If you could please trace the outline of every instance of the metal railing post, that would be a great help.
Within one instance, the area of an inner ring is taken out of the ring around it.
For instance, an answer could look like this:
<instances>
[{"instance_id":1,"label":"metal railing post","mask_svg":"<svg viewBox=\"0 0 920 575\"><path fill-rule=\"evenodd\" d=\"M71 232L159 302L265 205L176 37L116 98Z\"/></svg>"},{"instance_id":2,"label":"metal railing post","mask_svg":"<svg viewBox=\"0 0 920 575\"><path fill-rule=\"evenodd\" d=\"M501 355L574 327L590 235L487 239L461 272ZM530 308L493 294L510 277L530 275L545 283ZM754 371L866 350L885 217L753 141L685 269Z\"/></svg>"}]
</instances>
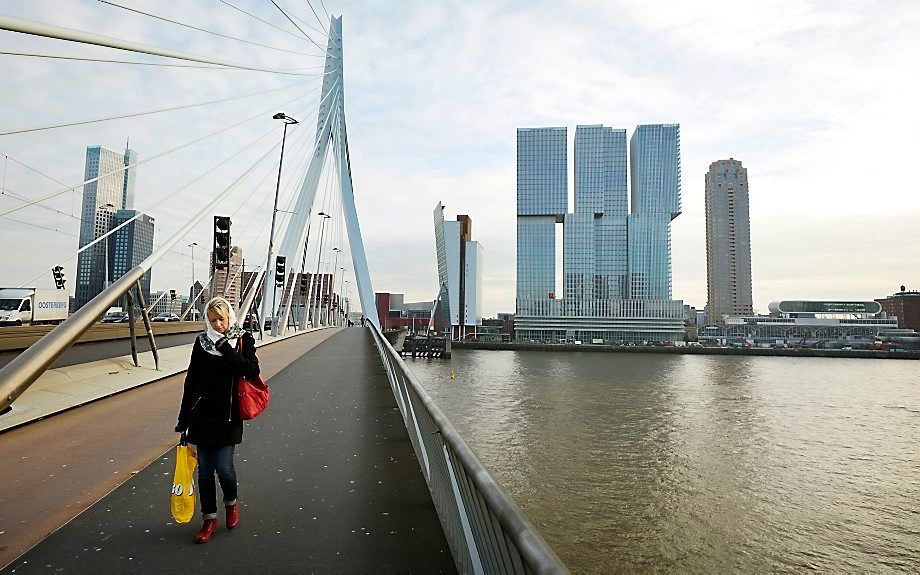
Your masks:
<instances>
[{"instance_id":1,"label":"metal railing post","mask_svg":"<svg viewBox=\"0 0 920 575\"><path fill-rule=\"evenodd\" d=\"M144 323L155 364L155 369L159 371L159 363L158 352L155 341L147 308L146 309L140 282L138 281L136 285L136 290L139 303L142 313Z\"/></svg>"},{"instance_id":2,"label":"metal railing post","mask_svg":"<svg viewBox=\"0 0 920 575\"><path fill-rule=\"evenodd\" d=\"M128 317L132 358L135 368L139 366L137 351L135 321L135 314L133 297L130 288L126 293L126 300L128 308Z\"/></svg>"}]
</instances>

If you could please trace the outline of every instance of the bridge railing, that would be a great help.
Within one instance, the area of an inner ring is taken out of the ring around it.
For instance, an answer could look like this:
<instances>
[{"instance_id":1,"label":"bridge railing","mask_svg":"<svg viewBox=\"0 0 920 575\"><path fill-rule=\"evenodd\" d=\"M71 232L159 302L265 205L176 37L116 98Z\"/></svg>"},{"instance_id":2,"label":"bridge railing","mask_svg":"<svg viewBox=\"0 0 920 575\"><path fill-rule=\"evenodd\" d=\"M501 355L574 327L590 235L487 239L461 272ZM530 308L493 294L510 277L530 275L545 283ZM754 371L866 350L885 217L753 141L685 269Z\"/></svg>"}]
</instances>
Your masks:
<instances>
[{"instance_id":1,"label":"bridge railing","mask_svg":"<svg viewBox=\"0 0 920 575\"><path fill-rule=\"evenodd\" d=\"M421 386L398 353L372 323L371 328L392 388L457 566L460 573L568 573L567 569L537 531L489 473L454 427Z\"/></svg>"}]
</instances>

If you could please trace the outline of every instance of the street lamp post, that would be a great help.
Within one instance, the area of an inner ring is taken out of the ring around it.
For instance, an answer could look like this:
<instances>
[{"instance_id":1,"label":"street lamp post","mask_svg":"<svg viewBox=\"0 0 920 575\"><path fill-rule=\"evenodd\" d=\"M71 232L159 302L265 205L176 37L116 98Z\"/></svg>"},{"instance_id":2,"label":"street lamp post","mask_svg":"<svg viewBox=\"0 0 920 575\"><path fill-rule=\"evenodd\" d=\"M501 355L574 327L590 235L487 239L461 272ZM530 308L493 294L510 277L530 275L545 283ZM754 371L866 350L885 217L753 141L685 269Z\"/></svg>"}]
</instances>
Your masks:
<instances>
[{"instance_id":1,"label":"street lamp post","mask_svg":"<svg viewBox=\"0 0 920 575\"><path fill-rule=\"evenodd\" d=\"M313 319L315 322L315 327L319 327L319 315L321 300L321 295L318 293L321 288L320 279L320 267L322 251L322 247L324 238L324 231L325 221L332 217L323 212L319 212L319 216L323 219L321 221L320 240L317 252L316 278L314 278L317 292L314 296L316 299L316 303L310 302L314 312L313 315Z\"/></svg>"},{"instance_id":2,"label":"street lamp post","mask_svg":"<svg viewBox=\"0 0 920 575\"><path fill-rule=\"evenodd\" d=\"M325 315L326 321L326 325L330 325L332 317L331 308L332 310L332 301L334 294L335 275L337 275L337 260L338 254L342 251L337 247L333 247L333 251L335 252L334 260L331 272L331 281L329 291L329 296L326 307Z\"/></svg>"},{"instance_id":3,"label":"street lamp post","mask_svg":"<svg viewBox=\"0 0 920 575\"><path fill-rule=\"evenodd\" d=\"M266 305L268 302L267 293L270 288L272 292L272 327L271 336L278 336L277 321L275 307L276 303L275 299L276 293L276 289L274 285L274 274L270 273L274 268L273 262L274 256L274 251L273 240L275 228L278 200L279 194L287 127L291 124L298 124L297 120L288 116L281 111L273 115L273 119L282 120L284 124L280 158L276 186L272 216L266 267L265 268L265 273L262 303L262 318L267 317L266 312Z\"/></svg>"},{"instance_id":4,"label":"street lamp post","mask_svg":"<svg viewBox=\"0 0 920 575\"><path fill-rule=\"evenodd\" d=\"M191 249L191 257L192 279L192 300L190 304L191 307L195 307L197 299L201 292L195 293L196 284L195 273L195 266L194 247L198 245L196 242L193 242L188 245Z\"/></svg>"},{"instance_id":5,"label":"street lamp post","mask_svg":"<svg viewBox=\"0 0 920 575\"><path fill-rule=\"evenodd\" d=\"M342 276L341 274L339 294L340 298L338 309L338 315L342 316L341 315L342 311L342 307L344 299L344 282L345 268L341 266Z\"/></svg>"}]
</instances>

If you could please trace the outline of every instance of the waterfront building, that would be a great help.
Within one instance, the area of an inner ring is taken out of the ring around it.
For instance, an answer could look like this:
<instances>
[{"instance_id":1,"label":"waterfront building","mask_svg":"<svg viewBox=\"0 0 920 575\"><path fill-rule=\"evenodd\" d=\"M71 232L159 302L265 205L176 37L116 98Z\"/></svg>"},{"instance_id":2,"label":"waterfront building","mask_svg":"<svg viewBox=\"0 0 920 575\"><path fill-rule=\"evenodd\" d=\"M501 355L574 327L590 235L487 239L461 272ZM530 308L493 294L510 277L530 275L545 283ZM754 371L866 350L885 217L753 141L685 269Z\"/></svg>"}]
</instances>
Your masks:
<instances>
[{"instance_id":1,"label":"waterfront building","mask_svg":"<svg viewBox=\"0 0 920 575\"><path fill-rule=\"evenodd\" d=\"M517 272L516 292L518 312L530 315L540 315L551 314L554 307L556 274L556 224L561 223L568 209L567 129L563 127L523 128L517 130Z\"/></svg>"},{"instance_id":2,"label":"waterfront building","mask_svg":"<svg viewBox=\"0 0 920 575\"><path fill-rule=\"evenodd\" d=\"M443 214L444 206L439 202L434 211L434 224L436 251L438 266L439 291L437 300L439 308L436 312L436 330L445 332L450 331L453 339L465 339L468 334L475 334L478 326L482 325L482 268L483 250L480 244L472 239L472 221L468 215L458 215L456 221L445 221Z\"/></svg>"},{"instance_id":3,"label":"waterfront building","mask_svg":"<svg viewBox=\"0 0 920 575\"><path fill-rule=\"evenodd\" d=\"M111 280L115 281L142 262L153 253L155 222L154 218L134 210L124 209L116 211L114 223L114 228L127 223L113 234L113 248L110 253L112 275ZM152 272L152 268L144 274L140 281L142 293L149 293ZM122 296L119 305L127 309L127 296Z\"/></svg>"},{"instance_id":4,"label":"waterfront building","mask_svg":"<svg viewBox=\"0 0 920 575\"><path fill-rule=\"evenodd\" d=\"M79 240L79 247L82 248L112 230L115 224L116 214L120 209L133 209L134 193L135 167L125 168L136 161L136 153L128 148L123 154L101 146L89 146L86 151L84 181L93 180L84 185ZM76 272L75 307L79 309L103 290L114 279L111 267L114 239L110 236L106 239L79 253Z\"/></svg>"},{"instance_id":5,"label":"waterfront building","mask_svg":"<svg viewBox=\"0 0 920 575\"><path fill-rule=\"evenodd\" d=\"M671 300L670 223L680 212L679 125L670 124L638 126L627 147L626 131L599 125L581 125L576 128L574 151L574 212L565 214L567 150L565 144L565 128L518 129L517 295L515 325L515 340L549 342L599 339L609 343L683 340L683 302ZM556 225L562 223L563 292L555 293ZM631 196L627 193L629 180L633 187Z\"/></svg>"},{"instance_id":6,"label":"waterfront building","mask_svg":"<svg viewBox=\"0 0 920 575\"><path fill-rule=\"evenodd\" d=\"M395 329L401 327L405 327L414 333L427 332L434 303L433 301L405 302L404 294L384 292L376 292L375 297L377 305L378 318L380 325L385 329ZM360 321L360 313L356 320Z\"/></svg>"},{"instance_id":7,"label":"waterfront building","mask_svg":"<svg viewBox=\"0 0 920 575\"><path fill-rule=\"evenodd\" d=\"M629 298L644 300L671 300L671 267L670 222L681 214L680 187L680 132L678 124L638 125L630 140L631 213L629 223Z\"/></svg>"},{"instance_id":8,"label":"waterfront building","mask_svg":"<svg viewBox=\"0 0 920 575\"><path fill-rule=\"evenodd\" d=\"M876 299L875 301L879 303L884 311L890 316L897 317L900 328L907 328L920 332L920 291L909 291L902 285L900 291L885 298Z\"/></svg>"},{"instance_id":9,"label":"waterfront building","mask_svg":"<svg viewBox=\"0 0 920 575\"><path fill-rule=\"evenodd\" d=\"M698 339L706 345L739 345L761 347L849 347L867 349L877 342L895 342L907 349L917 347L918 334L912 330L899 326L898 319L885 314L881 305L875 301L834 301L786 300L769 303L770 315L726 316L723 323L708 324L698 330Z\"/></svg>"},{"instance_id":10,"label":"waterfront building","mask_svg":"<svg viewBox=\"0 0 920 575\"><path fill-rule=\"evenodd\" d=\"M705 200L708 310L713 322L721 322L724 316L738 316L753 315L748 174L741 162L733 159L713 162L705 176Z\"/></svg>"}]
</instances>

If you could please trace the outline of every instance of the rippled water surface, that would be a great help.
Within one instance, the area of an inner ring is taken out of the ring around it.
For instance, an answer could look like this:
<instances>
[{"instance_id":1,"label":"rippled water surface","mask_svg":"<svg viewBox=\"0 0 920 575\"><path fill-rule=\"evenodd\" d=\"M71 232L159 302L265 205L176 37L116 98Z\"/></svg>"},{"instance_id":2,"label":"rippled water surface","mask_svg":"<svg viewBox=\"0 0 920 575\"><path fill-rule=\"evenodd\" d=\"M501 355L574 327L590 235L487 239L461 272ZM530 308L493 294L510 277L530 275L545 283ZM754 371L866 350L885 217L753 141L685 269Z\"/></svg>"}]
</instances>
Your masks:
<instances>
[{"instance_id":1,"label":"rippled water surface","mask_svg":"<svg viewBox=\"0 0 920 575\"><path fill-rule=\"evenodd\" d=\"M452 360L406 360L412 370L485 464L574 573L652 571L729 572L920 572L920 361L890 360L454 350Z\"/></svg>"}]
</instances>

